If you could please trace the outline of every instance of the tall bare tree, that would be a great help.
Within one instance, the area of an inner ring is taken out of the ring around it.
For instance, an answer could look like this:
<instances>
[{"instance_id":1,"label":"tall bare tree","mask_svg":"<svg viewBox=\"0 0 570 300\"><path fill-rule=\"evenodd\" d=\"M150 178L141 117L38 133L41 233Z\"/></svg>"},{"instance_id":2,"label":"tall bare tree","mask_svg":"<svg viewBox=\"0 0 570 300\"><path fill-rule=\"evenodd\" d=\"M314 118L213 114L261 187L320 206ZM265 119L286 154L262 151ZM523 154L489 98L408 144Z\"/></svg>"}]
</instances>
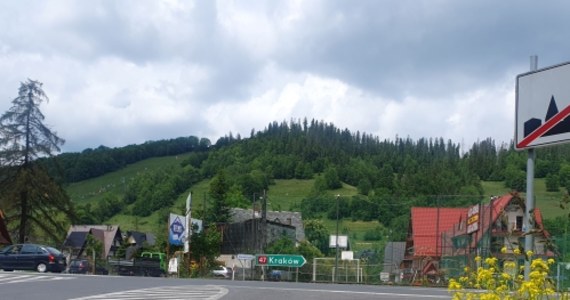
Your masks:
<instances>
[{"instance_id":1,"label":"tall bare tree","mask_svg":"<svg viewBox=\"0 0 570 300\"><path fill-rule=\"evenodd\" d=\"M17 238L18 242L24 242L34 233L41 232L55 241L60 241L65 230L65 226L70 217L73 217L73 207L69 198L61 186L51 178L45 169L37 162L39 158L48 157L60 151L60 146L64 144L64 140L60 138L43 123L45 118L39 108L40 104L48 99L42 88L42 83L29 79L21 84L18 95L12 102L12 107L0 117L0 161L1 165L0 182L0 206L5 207L9 228L17 230Z\"/></svg>"}]
</instances>

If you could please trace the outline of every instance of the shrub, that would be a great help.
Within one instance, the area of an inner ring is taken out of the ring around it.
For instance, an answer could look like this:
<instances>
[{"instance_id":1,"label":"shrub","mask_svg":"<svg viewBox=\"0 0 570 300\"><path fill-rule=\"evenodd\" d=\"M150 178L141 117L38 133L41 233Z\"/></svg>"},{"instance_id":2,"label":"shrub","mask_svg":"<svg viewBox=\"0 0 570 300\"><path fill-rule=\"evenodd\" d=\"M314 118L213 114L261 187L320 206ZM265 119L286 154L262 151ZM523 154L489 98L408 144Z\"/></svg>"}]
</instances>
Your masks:
<instances>
[{"instance_id":1,"label":"shrub","mask_svg":"<svg viewBox=\"0 0 570 300\"><path fill-rule=\"evenodd\" d=\"M505 260L501 268L497 258L493 257L486 258L483 262L479 256L474 259L479 266L475 271L466 266L464 276L457 278L450 279L448 287L453 299L546 299L556 296L555 285L548 277L550 270L550 266L554 263L554 259L543 260L542 258L538 258L532 259L533 255L532 251L527 251L526 258L531 261L529 279L526 281L520 271L524 270L524 266L517 268L514 260ZM466 290L471 288L483 290L482 292L474 292ZM567 299L567 295L558 294L561 299ZM520 254L520 250L516 249L512 252L516 254ZM507 250L505 246L500 252L506 253Z\"/></svg>"}]
</instances>

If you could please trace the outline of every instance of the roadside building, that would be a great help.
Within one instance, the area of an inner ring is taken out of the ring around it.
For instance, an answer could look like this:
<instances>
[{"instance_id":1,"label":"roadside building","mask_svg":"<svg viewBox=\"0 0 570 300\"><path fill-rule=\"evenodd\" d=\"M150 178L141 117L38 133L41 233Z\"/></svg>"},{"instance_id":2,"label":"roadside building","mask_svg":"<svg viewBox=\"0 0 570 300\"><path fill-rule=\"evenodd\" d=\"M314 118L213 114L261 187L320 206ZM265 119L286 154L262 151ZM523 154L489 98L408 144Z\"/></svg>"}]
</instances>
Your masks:
<instances>
[{"instance_id":1,"label":"roadside building","mask_svg":"<svg viewBox=\"0 0 570 300\"><path fill-rule=\"evenodd\" d=\"M85 251L87 244L88 237L91 236L96 240L100 242L102 246L102 251L99 255L103 258L106 258L110 256L114 256L123 242L121 231L118 225L72 225L69 229L63 245L64 250L70 253L71 257L78 257L86 254Z\"/></svg>"},{"instance_id":2,"label":"roadside building","mask_svg":"<svg viewBox=\"0 0 570 300\"><path fill-rule=\"evenodd\" d=\"M399 282L400 268L401 263L404 259L405 252L406 246L406 242L388 242L385 247L384 251L383 272L389 273L389 281L394 282Z\"/></svg>"},{"instance_id":3,"label":"roadside building","mask_svg":"<svg viewBox=\"0 0 570 300\"><path fill-rule=\"evenodd\" d=\"M533 227L527 230L523 225L525 206L524 201L518 194L514 193L498 197L492 197L488 203L482 203L464 208L412 207L411 212L410 226L407 240L405 257L401 265L403 276L410 282L427 279L431 281L438 281L446 277L459 275L465 266L474 266L474 258L478 256L485 257L492 256L502 260L508 259L513 260L519 264L524 264L524 240L526 234L533 234L534 242L532 250L535 255L545 257L554 256L547 246L550 235L543 229L542 216L538 207L533 211L531 223ZM506 252L501 252L502 248L506 248ZM518 251L523 254L516 255Z\"/></svg>"},{"instance_id":4,"label":"roadside building","mask_svg":"<svg viewBox=\"0 0 570 300\"><path fill-rule=\"evenodd\" d=\"M294 242L296 238L295 236L296 228L293 226L273 221L269 221L264 222L260 219L250 219L242 222L228 224L224 226L221 254L257 253L262 253L263 245L268 245L282 238L287 238Z\"/></svg>"}]
</instances>

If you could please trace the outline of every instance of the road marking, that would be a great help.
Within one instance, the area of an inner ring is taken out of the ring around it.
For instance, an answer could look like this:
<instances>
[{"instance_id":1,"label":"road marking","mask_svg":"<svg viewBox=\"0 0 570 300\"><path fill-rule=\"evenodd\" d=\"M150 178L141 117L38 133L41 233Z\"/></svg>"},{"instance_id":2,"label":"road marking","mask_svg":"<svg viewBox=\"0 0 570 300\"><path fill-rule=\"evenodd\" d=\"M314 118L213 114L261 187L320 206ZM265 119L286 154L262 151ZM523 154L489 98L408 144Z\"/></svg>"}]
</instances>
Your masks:
<instances>
[{"instance_id":1,"label":"road marking","mask_svg":"<svg viewBox=\"0 0 570 300\"><path fill-rule=\"evenodd\" d=\"M310 292L331 293L336 293L359 294L363 295L386 296L393 296L407 298L419 298L442 299L450 299L450 295L436 295L414 294L402 293L380 292L376 292L354 291L332 290L316 289L288 288L263 287L239 286L232 286L232 288L245 288L250 289L254 288L259 289L275 290L294 291Z\"/></svg>"},{"instance_id":2,"label":"road marking","mask_svg":"<svg viewBox=\"0 0 570 300\"><path fill-rule=\"evenodd\" d=\"M0 285L15 283L35 282L63 280L74 279L73 277L54 276L35 274L28 274L6 273L0 273Z\"/></svg>"},{"instance_id":3,"label":"road marking","mask_svg":"<svg viewBox=\"0 0 570 300\"><path fill-rule=\"evenodd\" d=\"M219 299L227 294L228 290L224 287L211 285L199 286L186 285L184 286L167 286L143 289L133 290L111 293L95 295L70 299L68 300L94 300L101 299L110 300L133 299L172 299L185 300L198 299L215 300Z\"/></svg>"}]
</instances>

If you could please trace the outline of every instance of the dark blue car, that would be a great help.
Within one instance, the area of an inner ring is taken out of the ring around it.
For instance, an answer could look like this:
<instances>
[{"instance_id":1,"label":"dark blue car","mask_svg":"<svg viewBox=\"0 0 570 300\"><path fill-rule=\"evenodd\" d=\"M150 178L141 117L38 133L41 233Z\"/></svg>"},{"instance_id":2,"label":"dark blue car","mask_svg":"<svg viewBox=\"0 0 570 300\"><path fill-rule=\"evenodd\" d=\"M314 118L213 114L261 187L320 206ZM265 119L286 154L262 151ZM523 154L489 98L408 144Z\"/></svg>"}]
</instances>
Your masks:
<instances>
[{"instance_id":1,"label":"dark blue car","mask_svg":"<svg viewBox=\"0 0 570 300\"><path fill-rule=\"evenodd\" d=\"M66 257L58 250L49 246L34 244L15 244L6 247L0 250L0 268L5 271L20 270L34 270L40 272L63 272L66 268Z\"/></svg>"}]
</instances>

